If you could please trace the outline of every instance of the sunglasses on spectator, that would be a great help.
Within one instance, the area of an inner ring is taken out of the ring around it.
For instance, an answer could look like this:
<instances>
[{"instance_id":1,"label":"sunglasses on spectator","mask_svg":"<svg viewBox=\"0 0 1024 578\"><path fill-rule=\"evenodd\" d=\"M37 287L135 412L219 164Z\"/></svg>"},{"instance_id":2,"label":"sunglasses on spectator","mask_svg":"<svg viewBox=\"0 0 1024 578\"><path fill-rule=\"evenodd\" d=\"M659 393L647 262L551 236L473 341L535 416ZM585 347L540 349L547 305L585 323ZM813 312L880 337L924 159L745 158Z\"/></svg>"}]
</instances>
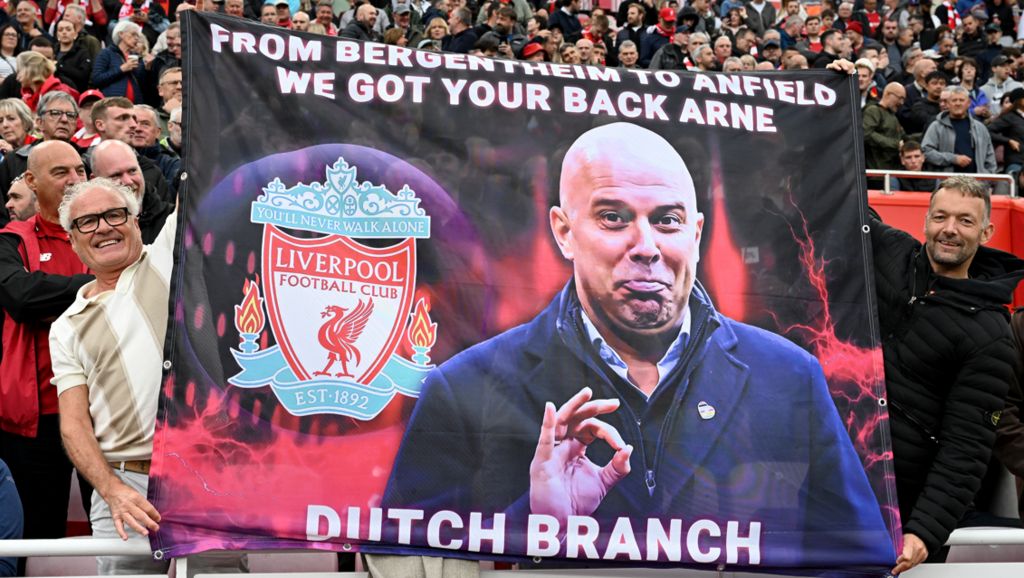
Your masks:
<instances>
[{"instance_id":1,"label":"sunglasses on spectator","mask_svg":"<svg viewBox=\"0 0 1024 578\"><path fill-rule=\"evenodd\" d=\"M127 222L129 213L127 207L122 207L108 210L102 213L92 214L82 216L73 220L71 224L72 229L76 229L83 234L91 233L98 229L101 217L110 227L116 227Z\"/></svg>"}]
</instances>

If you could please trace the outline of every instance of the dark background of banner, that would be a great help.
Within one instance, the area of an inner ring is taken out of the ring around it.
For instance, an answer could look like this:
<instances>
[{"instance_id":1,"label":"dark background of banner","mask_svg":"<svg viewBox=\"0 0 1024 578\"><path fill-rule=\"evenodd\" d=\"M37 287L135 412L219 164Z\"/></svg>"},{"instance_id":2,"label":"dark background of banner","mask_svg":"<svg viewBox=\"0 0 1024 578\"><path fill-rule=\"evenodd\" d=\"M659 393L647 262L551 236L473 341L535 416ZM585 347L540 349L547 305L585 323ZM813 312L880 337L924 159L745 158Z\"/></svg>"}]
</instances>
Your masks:
<instances>
[{"instance_id":1,"label":"dark background of banner","mask_svg":"<svg viewBox=\"0 0 1024 578\"><path fill-rule=\"evenodd\" d=\"M288 185L323 181L325 166L339 157L361 160L358 178L399 190L410 174L380 149L420 170L429 178L410 184L433 219L431 239L419 241L418 295L429 295L439 335L431 356L439 363L469 346L534 317L561 288L571 271L553 246L546 210L556 199L560 157L579 134L596 125L623 119L544 112L448 106L439 77L539 83L550 86L556 102L562 80L439 69L416 71L433 79L424 103L352 103L344 88L350 74L406 74L404 69L333 63L330 38L323 63L288 64L257 56L211 52L210 22L231 30L286 32L225 17L188 13L184 25L187 146L186 227L172 295L176 305L168 345L173 366L161 399L150 496L164 517L153 545L171 555L229 546L292 547L305 538L305 506L311 503L378 505L402 429L415 400L398 395L377 419L367 422L331 415L295 417L285 412L269 389L241 390L225 382L238 369L228 350L238 344L232 309L241 301L243 280L259 273L260 226L249 223L249 204L275 176ZM802 107L769 100L778 133L766 134L669 122L630 121L659 133L677 147L695 179L698 205L706 217L698 276L724 314L786 336L820 358L843 421L847 423L893 534L898 532L885 413L877 402L884 390L869 274L862 173L853 81L828 71L772 76L827 84L840 95L837 107ZM279 95L274 66L310 71L337 71L336 101L310 95ZM619 84L571 81L582 87L673 94L673 90L643 85L627 74ZM273 343L267 324L260 345Z\"/></svg>"}]
</instances>

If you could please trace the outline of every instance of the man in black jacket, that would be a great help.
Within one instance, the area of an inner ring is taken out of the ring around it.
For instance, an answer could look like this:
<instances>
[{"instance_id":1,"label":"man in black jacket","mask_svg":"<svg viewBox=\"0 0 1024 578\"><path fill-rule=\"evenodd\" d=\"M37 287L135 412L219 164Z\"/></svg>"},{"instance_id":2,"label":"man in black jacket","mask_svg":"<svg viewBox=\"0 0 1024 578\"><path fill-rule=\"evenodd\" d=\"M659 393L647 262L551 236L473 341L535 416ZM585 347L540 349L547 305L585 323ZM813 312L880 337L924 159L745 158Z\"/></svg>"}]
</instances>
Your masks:
<instances>
[{"instance_id":1,"label":"man in black jacket","mask_svg":"<svg viewBox=\"0 0 1024 578\"><path fill-rule=\"evenodd\" d=\"M339 32L338 37L343 38L367 41L372 41L377 39L374 29L378 14L377 9L370 3L366 2L356 8L355 17L344 29Z\"/></svg>"},{"instance_id":2,"label":"man in black jacket","mask_svg":"<svg viewBox=\"0 0 1024 578\"><path fill-rule=\"evenodd\" d=\"M903 547L893 573L903 572L928 559L939 562L944 556L940 550L980 487L996 436L996 427L1010 380L1014 378L1015 353L1006 307L1018 282L1024 275L1024 261L1009 254L982 246L992 237L989 188L967 176L954 176L942 182L931 198L926 220L924 246L908 234L872 220L873 251L897 490L903 530Z\"/></svg>"},{"instance_id":3,"label":"man in black jacket","mask_svg":"<svg viewBox=\"0 0 1024 578\"><path fill-rule=\"evenodd\" d=\"M442 50L449 52L462 53L468 53L473 47L478 39L478 37L472 26L472 13L467 7L460 7L452 11L448 19L449 30L450 34L443 39L442 44Z\"/></svg>"},{"instance_id":4,"label":"man in black jacket","mask_svg":"<svg viewBox=\"0 0 1024 578\"><path fill-rule=\"evenodd\" d=\"M559 0L558 5L559 9L552 12L548 19L549 28L556 25L562 30L566 42L573 43L581 37L582 33L582 25L576 15L580 7L580 0Z\"/></svg>"}]
</instances>

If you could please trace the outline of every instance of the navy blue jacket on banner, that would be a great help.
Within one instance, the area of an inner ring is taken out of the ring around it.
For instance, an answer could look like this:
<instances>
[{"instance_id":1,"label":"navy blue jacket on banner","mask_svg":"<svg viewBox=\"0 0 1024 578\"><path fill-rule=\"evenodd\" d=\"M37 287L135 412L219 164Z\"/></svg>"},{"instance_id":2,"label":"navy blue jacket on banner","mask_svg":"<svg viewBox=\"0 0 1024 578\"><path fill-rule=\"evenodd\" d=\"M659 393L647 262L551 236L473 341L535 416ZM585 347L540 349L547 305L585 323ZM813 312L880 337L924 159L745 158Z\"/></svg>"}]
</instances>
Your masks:
<instances>
[{"instance_id":1,"label":"navy blue jacket on banner","mask_svg":"<svg viewBox=\"0 0 1024 578\"><path fill-rule=\"evenodd\" d=\"M760 566L887 565L895 559L892 542L863 469L829 393L820 365L811 355L778 335L726 318L715 311L705 291L696 283L690 298L692 329L681 359L647 402L631 385L606 367L587 338L572 281L536 319L462 352L431 373L409 422L384 498L384 506L422 509L427 513L450 509L468 519L470 512L505 513L506 554L523 556L529 501L529 474L546 402L560 406L586 385L593 389L595 399L621 399L619 410L598 417L616 428L632 447L631 472L608 493L591 517L599 521L602 543L622 515L630 518L641 549L649 518L682 520L684 541L687 527L702 519L718 523L723 536L701 544L722 546L728 522L738 522L739 535L746 536L752 522L760 522ZM614 452L599 439L587 449L588 458L603 466ZM413 545L427 545L423 536L413 535ZM681 563L691 563L684 543ZM739 564L748 562L741 550Z\"/></svg>"}]
</instances>

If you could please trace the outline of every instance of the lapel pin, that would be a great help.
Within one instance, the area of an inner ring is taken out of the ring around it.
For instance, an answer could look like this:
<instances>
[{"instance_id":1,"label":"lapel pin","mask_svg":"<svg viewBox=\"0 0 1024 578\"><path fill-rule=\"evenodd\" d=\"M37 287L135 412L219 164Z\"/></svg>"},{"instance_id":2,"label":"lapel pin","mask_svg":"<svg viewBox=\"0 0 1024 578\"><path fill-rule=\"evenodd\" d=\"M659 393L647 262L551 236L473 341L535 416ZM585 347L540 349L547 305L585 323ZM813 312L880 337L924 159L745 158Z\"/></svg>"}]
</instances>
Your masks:
<instances>
[{"instance_id":1,"label":"lapel pin","mask_svg":"<svg viewBox=\"0 0 1024 578\"><path fill-rule=\"evenodd\" d=\"M705 420L709 420L713 418L716 414L716 409L705 401L700 401L697 406L698 412L701 418Z\"/></svg>"}]
</instances>

